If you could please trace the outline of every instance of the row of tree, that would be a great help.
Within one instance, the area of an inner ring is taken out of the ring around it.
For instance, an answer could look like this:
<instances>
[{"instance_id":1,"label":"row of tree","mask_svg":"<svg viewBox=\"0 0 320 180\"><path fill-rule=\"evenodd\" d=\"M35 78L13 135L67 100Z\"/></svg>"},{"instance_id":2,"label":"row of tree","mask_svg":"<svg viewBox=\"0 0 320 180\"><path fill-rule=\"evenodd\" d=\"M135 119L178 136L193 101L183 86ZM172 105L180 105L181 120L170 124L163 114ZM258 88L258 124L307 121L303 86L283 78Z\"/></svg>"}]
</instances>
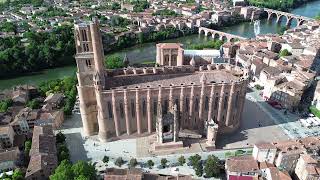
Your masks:
<instances>
[{"instance_id":1,"label":"row of tree","mask_svg":"<svg viewBox=\"0 0 320 180\"><path fill-rule=\"evenodd\" d=\"M207 159L208 160L203 161L201 160L201 156L197 154L188 158L189 162L188 165L193 167L195 171L196 175L200 177L204 175L204 177L208 178L215 177L219 177L220 175L220 169L224 167L219 164L219 159L213 155L209 155ZM128 163L128 168L132 168L136 167L139 163L138 162L135 158L132 158ZM169 161L165 158L160 159L160 164L159 168L167 168ZM126 163L121 157L118 157L115 161L115 165L119 167L120 167ZM184 156L180 156L178 159L178 164L177 162L176 166L183 166L186 162L186 160ZM150 169L152 169L155 164L151 159L146 162L146 166ZM102 161L107 164L108 164L109 160L109 156L104 156L104 157Z\"/></svg>"},{"instance_id":2,"label":"row of tree","mask_svg":"<svg viewBox=\"0 0 320 180\"><path fill-rule=\"evenodd\" d=\"M290 9L295 7L305 2L304 0L267 0L269 1L263 0L248 0L249 4L254 6L261 7L269 8L279 10L285 11L289 11Z\"/></svg>"},{"instance_id":3,"label":"row of tree","mask_svg":"<svg viewBox=\"0 0 320 180\"><path fill-rule=\"evenodd\" d=\"M207 48L220 49L220 48L223 44L224 42L221 40L214 40L210 41L198 44L193 44L188 46L189 49L193 49L200 50Z\"/></svg>"}]
</instances>

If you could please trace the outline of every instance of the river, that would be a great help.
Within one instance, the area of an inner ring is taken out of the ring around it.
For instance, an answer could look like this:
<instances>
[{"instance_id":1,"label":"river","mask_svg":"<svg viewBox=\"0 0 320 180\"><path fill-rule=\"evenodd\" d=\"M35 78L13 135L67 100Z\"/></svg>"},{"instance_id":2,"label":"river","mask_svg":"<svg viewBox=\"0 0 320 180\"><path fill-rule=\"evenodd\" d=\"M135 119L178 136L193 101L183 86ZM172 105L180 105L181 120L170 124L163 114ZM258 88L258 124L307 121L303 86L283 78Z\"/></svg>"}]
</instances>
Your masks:
<instances>
[{"instance_id":1,"label":"river","mask_svg":"<svg viewBox=\"0 0 320 180\"><path fill-rule=\"evenodd\" d=\"M66 67L51 69L32 75L18 77L4 80L0 80L0 89L4 89L12 87L16 85L23 84L27 84L25 83L36 85L46 80L60 78L74 74L76 70L75 65ZM131 63L139 63L149 61L155 61L156 54L155 43L145 43L147 44L138 45L128 48L122 50L115 53L107 54L105 56L117 54L123 57L126 53L128 58ZM233 26L223 28L222 31L233 34L249 38L255 37L253 23L248 22L244 22ZM309 2L299 7L292 10L291 13L308 17L313 17L317 15L320 11L320 0ZM186 45L191 44L198 43L209 40L209 38L199 35L196 34L183 37L164 41L165 42L179 42ZM281 28L285 22L278 24L274 22L269 22L265 19L260 21L260 34L273 33L277 33ZM295 26L296 22L292 21L292 26Z\"/></svg>"}]
</instances>

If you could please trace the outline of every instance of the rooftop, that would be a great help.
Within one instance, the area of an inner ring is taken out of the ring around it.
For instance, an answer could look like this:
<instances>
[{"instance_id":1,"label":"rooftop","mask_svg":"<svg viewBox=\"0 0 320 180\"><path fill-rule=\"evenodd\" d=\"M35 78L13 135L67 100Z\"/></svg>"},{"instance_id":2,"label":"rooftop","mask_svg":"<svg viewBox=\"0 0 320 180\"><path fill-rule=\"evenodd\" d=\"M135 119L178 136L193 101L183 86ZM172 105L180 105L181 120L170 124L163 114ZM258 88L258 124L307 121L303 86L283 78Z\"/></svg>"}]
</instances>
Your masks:
<instances>
[{"instance_id":1,"label":"rooftop","mask_svg":"<svg viewBox=\"0 0 320 180\"><path fill-rule=\"evenodd\" d=\"M158 74L136 75L126 75L111 77L106 79L106 84L111 88L120 88L120 89L140 87L140 88L155 87L159 87L160 84L163 87L175 86L179 86L184 83L185 85L193 83L193 85L200 85L200 79L203 73L205 75L208 83L230 83L233 81L237 81L241 79L232 73L226 70L211 70L213 71L201 72L196 72L192 73L190 72L183 73L167 74Z\"/></svg>"}]
</instances>

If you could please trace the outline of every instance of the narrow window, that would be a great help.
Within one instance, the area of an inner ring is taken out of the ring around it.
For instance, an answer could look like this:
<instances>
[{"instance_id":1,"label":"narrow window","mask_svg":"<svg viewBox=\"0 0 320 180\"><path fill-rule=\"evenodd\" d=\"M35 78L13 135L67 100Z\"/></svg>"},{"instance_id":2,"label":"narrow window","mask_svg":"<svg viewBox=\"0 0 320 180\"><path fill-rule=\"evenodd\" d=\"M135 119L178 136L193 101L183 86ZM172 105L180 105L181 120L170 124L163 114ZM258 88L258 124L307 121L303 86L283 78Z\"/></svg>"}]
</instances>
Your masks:
<instances>
[{"instance_id":1,"label":"narrow window","mask_svg":"<svg viewBox=\"0 0 320 180\"><path fill-rule=\"evenodd\" d=\"M143 117L147 116L146 115L146 102L144 98L143 100L142 107Z\"/></svg>"},{"instance_id":2,"label":"narrow window","mask_svg":"<svg viewBox=\"0 0 320 180\"><path fill-rule=\"evenodd\" d=\"M112 105L110 101L108 103L108 110L109 118L111 119L113 115L112 110Z\"/></svg>"},{"instance_id":3,"label":"narrow window","mask_svg":"<svg viewBox=\"0 0 320 180\"><path fill-rule=\"evenodd\" d=\"M157 101L155 100L154 99L153 104L154 108L153 109L154 115L157 115Z\"/></svg>"},{"instance_id":4,"label":"narrow window","mask_svg":"<svg viewBox=\"0 0 320 180\"><path fill-rule=\"evenodd\" d=\"M185 99L186 105L186 110L188 113L189 109L189 99L187 98Z\"/></svg>"},{"instance_id":5,"label":"narrow window","mask_svg":"<svg viewBox=\"0 0 320 180\"><path fill-rule=\"evenodd\" d=\"M134 119L135 115L135 103L133 99L131 101L131 110L132 116Z\"/></svg>"},{"instance_id":6,"label":"narrow window","mask_svg":"<svg viewBox=\"0 0 320 180\"><path fill-rule=\"evenodd\" d=\"M215 97L215 102L214 107L215 111L218 107L218 103L219 97Z\"/></svg>"},{"instance_id":7,"label":"narrow window","mask_svg":"<svg viewBox=\"0 0 320 180\"><path fill-rule=\"evenodd\" d=\"M120 114L121 118L124 118L124 111L123 104L124 103L120 102Z\"/></svg>"},{"instance_id":8,"label":"narrow window","mask_svg":"<svg viewBox=\"0 0 320 180\"><path fill-rule=\"evenodd\" d=\"M175 105L176 103L178 110L179 108L179 99L175 99Z\"/></svg>"},{"instance_id":9,"label":"narrow window","mask_svg":"<svg viewBox=\"0 0 320 180\"><path fill-rule=\"evenodd\" d=\"M228 108L227 107L228 101L228 96L225 96L224 101L224 109Z\"/></svg>"},{"instance_id":10,"label":"narrow window","mask_svg":"<svg viewBox=\"0 0 320 180\"><path fill-rule=\"evenodd\" d=\"M167 99L166 101L165 99L163 109L163 114L167 114L168 112L168 108L169 104Z\"/></svg>"},{"instance_id":11,"label":"narrow window","mask_svg":"<svg viewBox=\"0 0 320 180\"><path fill-rule=\"evenodd\" d=\"M195 110L196 112L199 111L199 103L198 98L196 98L195 103Z\"/></svg>"},{"instance_id":12,"label":"narrow window","mask_svg":"<svg viewBox=\"0 0 320 180\"><path fill-rule=\"evenodd\" d=\"M234 107L237 108L237 106L239 99L239 90L236 95L236 97L234 103Z\"/></svg>"},{"instance_id":13,"label":"narrow window","mask_svg":"<svg viewBox=\"0 0 320 180\"><path fill-rule=\"evenodd\" d=\"M209 103L209 99L206 95L205 100L205 110L208 111Z\"/></svg>"}]
</instances>

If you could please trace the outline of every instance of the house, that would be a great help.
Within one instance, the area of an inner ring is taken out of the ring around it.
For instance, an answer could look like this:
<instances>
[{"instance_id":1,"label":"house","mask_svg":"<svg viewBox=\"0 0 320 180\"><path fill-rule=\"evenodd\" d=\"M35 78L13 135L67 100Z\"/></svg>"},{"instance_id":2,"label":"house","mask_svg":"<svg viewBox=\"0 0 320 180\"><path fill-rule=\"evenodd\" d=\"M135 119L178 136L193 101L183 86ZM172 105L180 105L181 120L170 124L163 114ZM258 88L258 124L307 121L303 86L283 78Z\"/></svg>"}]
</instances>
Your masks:
<instances>
[{"instance_id":1,"label":"house","mask_svg":"<svg viewBox=\"0 0 320 180\"><path fill-rule=\"evenodd\" d=\"M56 144L55 135L54 137L52 126L34 126L32 141L32 144L29 155L30 155L30 159L28 167L26 172L25 179L28 180L37 180L48 179L48 178L54 171L58 164Z\"/></svg>"},{"instance_id":2,"label":"house","mask_svg":"<svg viewBox=\"0 0 320 180\"><path fill-rule=\"evenodd\" d=\"M54 108L58 108L61 104L63 102L64 96L62 93L52 93L48 95L44 101L45 103L50 105Z\"/></svg>"},{"instance_id":3,"label":"house","mask_svg":"<svg viewBox=\"0 0 320 180\"><path fill-rule=\"evenodd\" d=\"M320 179L320 159L319 155L318 157L313 155L307 154L302 154L299 159L296 165L295 171L295 175L300 179L298 180L316 180Z\"/></svg>"},{"instance_id":4,"label":"house","mask_svg":"<svg viewBox=\"0 0 320 180\"><path fill-rule=\"evenodd\" d=\"M50 125L54 128L52 129L56 129L61 126L64 120L64 112L61 110L55 110L48 112L42 112L39 117L35 122L35 125L39 126Z\"/></svg>"},{"instance_id":5,"label":"house","mask_svg":"<svg viewBox=\"0 0 320 180\"><path fill-rule=\"evenodd\" d=\"M255 159L260 162L267 162L273 164L275 160L277 154L277 150L276 146L271 143L256 143L255 145L254 143L253 154L252 152L254 159Z\"/></svg>"},{"instance_id":6,"label":"house","mask_svg":"<svg viewBox=\"0 0 320 180\"><path fill-rule=\"evenodd\" d=\"M22 162L20 158L21 156L20 151L18 147L12 147L14 148L9 148L4 150L0 150L0 171L4 172L5 171L13 170L19 165L21 165L21 161Z\"/></svg>"},{"instance_id":7,"label":"house","mask_svg":"<svg viewBox=\"0 0 320 180\"><path fill-rule=\"evenodd\" d=\"M234 179L234 177L241 176L249 177L253 177L257 178L259 175L259 169L258 162L251 156L243 156L239 157L233 157L226 160L225 166L227 178L229 180Z\"/></svg>"},{"instance_id":8,"label":"house","mask_svg":"<svg viewBox=\"0 0 320 180\"><path fill-rule=\"evenodd\" d=\"M5 125L7 126L0 126L0 146L3 148L9 148L13 146L14 136L15 134L12 127L9 125Z\"/></svg>"}]
</instances>

